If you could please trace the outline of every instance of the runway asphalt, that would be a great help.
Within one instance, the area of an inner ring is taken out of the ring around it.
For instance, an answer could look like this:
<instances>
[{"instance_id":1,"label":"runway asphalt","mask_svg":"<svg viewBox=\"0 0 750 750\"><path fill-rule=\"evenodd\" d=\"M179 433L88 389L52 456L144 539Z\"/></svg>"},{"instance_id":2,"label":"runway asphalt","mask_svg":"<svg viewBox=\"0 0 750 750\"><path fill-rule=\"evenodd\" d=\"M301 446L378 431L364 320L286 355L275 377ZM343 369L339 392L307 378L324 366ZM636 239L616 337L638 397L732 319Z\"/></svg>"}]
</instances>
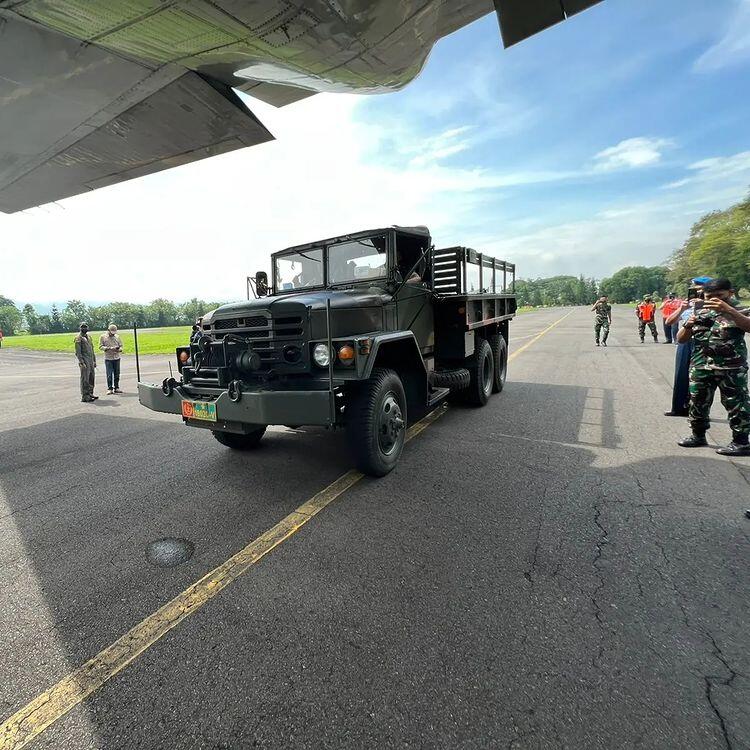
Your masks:
<instances>
[{"instance_id":1,"label":"runway asphalt","mask_svg":"<svg viewBox=\"0 0 750 750\"><path fill-rule=\"evenodd\" d=\"M383 480L362 479L240 577L32 740L32 748L386 748L750 748L750 519L750 459L729 460L708 449L688 451L675 446L687 422L661 416L670 404L673 347L638 342L633 311L617 307L609 348L593 347L593 314L581 308L520 315L512 325L509 382L485 409L453 407L408 444L399 467ZM258 453L236 454L170 416L148 412L137 403L132 358L125 358L123 396L105 397L100 367L97 404L80 404L74 357L2 348L0 363L0 722L13 715L350 469L344 436L315 429L269 431ZM190 559L172 568L158 567L146 557L149 544L166 536L187 540ZM167 357L144 358L144 380L167 376ZM711 443L730 441L725 416L717 406ZM0 732L0 750L15 746Z\"/></svg>"}]
</instances>

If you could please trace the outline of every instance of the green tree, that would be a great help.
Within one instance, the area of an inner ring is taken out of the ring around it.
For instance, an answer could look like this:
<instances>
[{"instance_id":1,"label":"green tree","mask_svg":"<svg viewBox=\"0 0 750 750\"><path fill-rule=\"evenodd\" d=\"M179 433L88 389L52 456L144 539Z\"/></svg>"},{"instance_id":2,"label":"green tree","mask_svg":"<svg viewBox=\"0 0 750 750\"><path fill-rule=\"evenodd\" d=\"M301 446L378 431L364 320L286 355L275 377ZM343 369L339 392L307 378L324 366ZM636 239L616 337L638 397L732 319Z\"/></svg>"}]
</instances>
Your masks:
<instances>
[{"instance_id":1,"label":"green tree","mask_svg":"<svg viewBox=\"0 0 750 750\"><path fill-rule=\"evenodd\" d=\"M60 313L58 309L54 303L53 303L50 314L50 318L51 322L50 329L51 332L56 333L62 332L64 328Z\"/></svg>"},{"instance_id":2,"label":"green tree","mask_svg":"<svg viewBox=\"0 0 750 750\"><path fill-rule=\"evenodd\" d=\"M5 335L12 336L19 330L22 322L22 313L13 305L2 305L0 308L0 329Z\"/></svg>"},{"instance_id":3,"label":"green tree","mask_svg":"<svg viewBox=\"0 0 750 750\"><path fill-rule=\"evenodd\" d=\"M723 211L715 211L705 215L693 225L689 236L681 248L674 253L670 261L670 280L679 291L684 292L689 278L701 275L729 278L738 289L750 289L750 195L745 200Z\"/></svg>"},{"instance_id":4,"label":"green tree","mask_svg":"<svg viewBox=\"0 0 750 750\"><path fill-rule=\"evenodd\" d=\"M89 315L89 309L85 304L78 300L69 300L61 316L63 325L66 331L76 331L79 327L81 322L84 321L92 325L88 319Z\"/></svg>"},{"instance_id":5,"label":"green tree","mask_svg":"<svg viewBox=\"0 0 750 750\"><path fill-rule=\"evenodd\" d=\"M52 328L52 322L50 316L46 314L43 314L38 316L36 333L44 334L45 333L50 333Z\"/></svg>"},{"instance_id":6,"label":"green tree","mask_svg":"<svg viewBox=\"0 0 750 750\"><path fill-rule=\"evenodd\" d=\"M660 266L651 267L637 266L622 268L611 277L601 281L601 292L608 295L613 303L627 303L640 299L645 295L650 294L663 297L667 290L667 268Z\"/></svg>"},{"instance_id":7,"label":"green tree","mask_svg":"<svg viewBox=\"0 0 750 750\"><path fill-rule=\"evenodd\" d=\"M178 321L178 317L177 306L171 301L164 299L155 299L145 309L146 324L155 327L163 327L176 325Z\"/></svg>"},{"instance_id":8,"label":"green tree","mask_svg":"<svg viewBox=\"0 0 750 750\"><path fill-rule=\"evenodd\" d=\"M204 315L208 312L220 306L223 303L217 302L207 302L193 297L191 300L178 305L178 319L181 324L193 324L196 319Z\"/></svg>"},{"instance_id":9,"label":"green tree","mask_svg":"<svg viewBox=\"0 0 750 750\"><path fill-rule=\"evenodd\" d=\"M11 306L15 307L15 305L14 301L0 294L0 307L4 307Z\"/></svg>"},{"instance_id":10,"label":"green tree","mask_svg":"<svg viewBox=\"0 0 750 750\"><path fill-rule=\"evenodd\" d=\"M34 307L28 302L24 307L22 313L27 332L34 334L39 333L39 317L36 312Z\"/></svg>"}]
</instances>

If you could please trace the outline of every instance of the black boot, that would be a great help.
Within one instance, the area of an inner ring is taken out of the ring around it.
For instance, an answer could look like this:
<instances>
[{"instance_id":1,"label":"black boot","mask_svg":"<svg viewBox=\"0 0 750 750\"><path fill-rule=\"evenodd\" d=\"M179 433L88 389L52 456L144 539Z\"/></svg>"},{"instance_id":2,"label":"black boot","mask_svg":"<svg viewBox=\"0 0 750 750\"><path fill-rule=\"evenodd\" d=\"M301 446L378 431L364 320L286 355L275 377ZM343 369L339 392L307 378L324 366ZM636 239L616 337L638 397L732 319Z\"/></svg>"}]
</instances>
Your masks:
<instances>
[{"instance_id":1,"label":"black boot","mask_svg":"<svg viewBox=\"0 0 750 750\"><path fill-rule=\"evenodd\" d=\"M690 436L678 441L678 446L689 448L706 446L707 442L705 432L698 432L694 430Z\"/></svg>"},{"instance_id":2,"label":"black boot","mask_svg":"<svg viewBox=\"0 0 750 750\"><path fill-rule=\"evenodd\" d=\"M750 444L747 434L737 433L733 433L733 440L728 446L717 449L716 452L721 455L734 456L750 456Z\"/></svg>"},{"instance_id":3,"label":"black boot","mask_svg":"<svg viewBox=\"0 0 750 750\"><path fill-rule=\"evenodd\" d=\"M682 411L678 411L670 410L671 411L664 412L664 416L673 417L688 417L688 411L686 410Z\"/></svg>"}]
</instances>

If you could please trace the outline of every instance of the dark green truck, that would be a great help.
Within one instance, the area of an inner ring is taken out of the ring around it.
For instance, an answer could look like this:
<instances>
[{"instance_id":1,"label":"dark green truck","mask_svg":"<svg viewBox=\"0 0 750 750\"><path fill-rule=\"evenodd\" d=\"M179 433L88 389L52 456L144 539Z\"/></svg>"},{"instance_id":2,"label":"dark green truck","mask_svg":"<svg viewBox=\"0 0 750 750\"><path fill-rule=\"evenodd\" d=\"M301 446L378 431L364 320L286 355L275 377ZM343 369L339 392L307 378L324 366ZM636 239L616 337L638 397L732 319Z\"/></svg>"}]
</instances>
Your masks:
<instances>
[{"instance_id":1,"label":"dark green truck","mask_svg":"<svg viewBox=\"0 0 750 750\"><path fill-rule=\"evenodd\" d=\"M507 367L509 324L516 312L515 266L461 246L435 250L426 227L392 227L360 232L291 248L272 255L273 277L270 286L264 273L255 276L256 299L222 306L203 317L189 345L176 350L180 379L168 378L159 385L139 383L139 402L153 410L181 415L186 425L208 429L219 442L233 449L249 450L258 446L268 425L319 425L346 430L357 468L371 476L383 476L395 466L403 449L407 428L448 397L478 407L503 388Z\"/></svg>"}]
</instances>

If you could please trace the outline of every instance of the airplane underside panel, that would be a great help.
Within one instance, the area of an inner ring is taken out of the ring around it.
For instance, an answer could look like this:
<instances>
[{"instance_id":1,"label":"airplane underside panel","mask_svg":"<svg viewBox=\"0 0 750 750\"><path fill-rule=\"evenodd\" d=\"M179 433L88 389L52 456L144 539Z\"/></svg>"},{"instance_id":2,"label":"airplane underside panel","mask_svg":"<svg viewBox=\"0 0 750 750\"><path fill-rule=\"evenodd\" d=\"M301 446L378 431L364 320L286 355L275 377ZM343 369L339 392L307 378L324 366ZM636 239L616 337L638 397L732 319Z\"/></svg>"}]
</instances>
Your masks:
<instances>
[{"instance_id":1,"label":"airplane underside panel","mask_svg":"<svg viewBox=\"0 0 750 750\"><path fill-rule=\"evenodd\" d=\"M499 19L504 46L509 47L601 2L601 0L494 0L495 6Z\"/></svg>"},{"instance_id":2,"label":"airplane underside panel","mask_svg":"<svg viewBox=\"0 0 750 750\"><path fill-rule=\"evenodd\" d=\"M435 42L496 9L506 47L600 1L598 0L222 0L0 0L0 211L12 212L272 138L231 89L237 89L280 107L320 92L382 93L403 88L420 73Z\"/></svg>"},{"instance_id":3,"label":"airplane underside panel","mask_svg":"<svg viewBox=\"0 0 750 750\"><path fill-rule=\"evenodd\" d=\"M13 212L217 154L267 141L273 138L227 85L206 80L198 74L172 65L155 70L113 55L94 46L84 46L60 34L9 19L0 29L0 211Z\"/></svg>"}]
</instances>

